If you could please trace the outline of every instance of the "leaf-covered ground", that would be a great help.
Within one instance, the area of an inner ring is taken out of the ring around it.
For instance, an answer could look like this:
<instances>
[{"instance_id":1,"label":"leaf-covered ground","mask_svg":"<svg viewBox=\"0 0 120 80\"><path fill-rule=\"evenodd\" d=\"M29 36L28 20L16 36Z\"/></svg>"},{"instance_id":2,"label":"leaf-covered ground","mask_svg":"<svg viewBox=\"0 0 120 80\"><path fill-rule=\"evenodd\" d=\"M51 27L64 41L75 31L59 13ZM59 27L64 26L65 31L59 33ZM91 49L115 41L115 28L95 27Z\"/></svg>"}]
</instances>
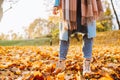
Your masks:
<instances>
[{"instance_id":1,"label":"leaf-covered ground","mask_svg":"<svg viewBox=\"0 0 120 80\"><path fill-rule=\"evenodd\" d=\"M59 46L51 46L53 47L47 46L36 46L38 47L32 46L21 46L23 47L17 46L5 47L1 46L0 49L0 80L82 80L86 79L95 80L120 80L120 47L118 46L94 46L93 51L93 58L91 66L92 72L92 74L91 75L87 75L83 78L81 74L82 74L82 68L83 60L81 46L70 46L66 62L66 68L64 72L53 75L52 73L55 69L56 65L56 63L58 60L58 58Z\"/></svg>"}]
</instances>

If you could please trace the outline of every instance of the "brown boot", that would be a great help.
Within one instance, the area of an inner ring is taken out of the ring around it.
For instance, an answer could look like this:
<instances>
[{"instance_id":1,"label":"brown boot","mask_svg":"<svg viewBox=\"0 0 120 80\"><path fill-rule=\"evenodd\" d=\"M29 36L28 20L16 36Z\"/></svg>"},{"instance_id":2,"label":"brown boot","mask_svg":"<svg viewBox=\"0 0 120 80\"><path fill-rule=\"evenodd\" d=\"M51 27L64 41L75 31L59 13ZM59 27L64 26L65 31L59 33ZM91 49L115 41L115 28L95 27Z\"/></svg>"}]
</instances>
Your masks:
<instances>
[{"instance_id":1,"label":"brown boot","mask_svg":"<svg viewBox=\"0 0 120 80\"><path fill-rule=\"evenodd\" d=\"M54 75L64 71L65 69L65 60L59 60L56 65L56 68L54 72L53 73Z\"/></svg>"}]
</instances>

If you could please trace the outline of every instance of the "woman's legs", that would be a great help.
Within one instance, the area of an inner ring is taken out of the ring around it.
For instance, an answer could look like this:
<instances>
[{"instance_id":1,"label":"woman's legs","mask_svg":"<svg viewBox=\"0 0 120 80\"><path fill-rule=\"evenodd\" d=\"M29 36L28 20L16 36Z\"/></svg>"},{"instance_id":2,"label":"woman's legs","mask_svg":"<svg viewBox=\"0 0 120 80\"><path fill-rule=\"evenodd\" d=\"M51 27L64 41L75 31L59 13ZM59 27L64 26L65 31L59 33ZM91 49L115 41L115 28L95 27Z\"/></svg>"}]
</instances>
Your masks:
<instances>
[{"instance_id":1,"label":"woman's legs","mask_svg":"<svg viewBox=\"0 0 120 80\"><path fill-rule=\"evenodd\" d=\"M87 35L84 35L83 38L84 43L83 48L84 59L83 64L83 75L85 75L85 73L90 73L91 72L90 65L91 60L92 56L92 48L93 42L93 38L88 38Z\"/></svg>"},{"instance_id":2,"label":"woman's legs","mask_svg":"<svg viewBox=\"0 0 120 80\"><path fill-rule=\"evenodd\" d=\"M87 35L84 35L83 38L83 43L84 41L83 45L83 49L82 49L84 54L84 58L92 58L92 48L93 42L93 38L88 38Z\"/></svg>"},{"instance_id":3,"label":"woman's legs","mask_svg":"<svg viewBox=\"0 0 120 80\"><path fill-rule=\"evenodd\" d=\"M62 71L64 71L65 67L65 61L68 51L69 45L69 41L61 40L60 41L60 46L59 57L59 61L57 63L56 67L57 67L55 71L54 70L53 74L56 74Z\"/></svg>"},{"instance_id":4,"label":"woman's legs","mask_svg":"<svg viewBox=\"0 0 120 80\"><path fill-rule=\"evenodd\" d=\"M87 35L84 35L83 38L83 42L84 42L83 47L82 51L83 49L84 58L88 58L91 59L92 57L92 48L93 42L93 38L88 38ZM66 59L66 56L68 51L69 45L69 41L60 40L60 50L59 54L60 52L59 57L61 59Z\"/></svg>"},{"instance_id":5,"label":"woman's legs","mask_svg":"<svg viewBox=\"0 0 120 80\"><path fill-rule=\"evenodd\" d=\"M85 58L83 62L83 74L88 73L86 72L90 72L90 63L92 56L92 48L93 42L93 38L88 38L87 35L84 35L83 38L84 43L83 47L83 51L84 57ZM64 66L64 62L66 58L68 51L69 45L69 41L60 40L60 46L59 59L58 66L56 67L60 68L63 68ZM55 73L56 73L58 69L56 69Z\"/></svg>"},{"instance_id":6,"label":"woman's legs","mask_svg":"<svg viewBox=\"0 0 120 80\"><path fill-rule=\"evenodd\" d=\"M60 46L59 59L61 60L65 60L68 52L69 45L69 41L60 40Z\"/></svg>"}]
</instances>

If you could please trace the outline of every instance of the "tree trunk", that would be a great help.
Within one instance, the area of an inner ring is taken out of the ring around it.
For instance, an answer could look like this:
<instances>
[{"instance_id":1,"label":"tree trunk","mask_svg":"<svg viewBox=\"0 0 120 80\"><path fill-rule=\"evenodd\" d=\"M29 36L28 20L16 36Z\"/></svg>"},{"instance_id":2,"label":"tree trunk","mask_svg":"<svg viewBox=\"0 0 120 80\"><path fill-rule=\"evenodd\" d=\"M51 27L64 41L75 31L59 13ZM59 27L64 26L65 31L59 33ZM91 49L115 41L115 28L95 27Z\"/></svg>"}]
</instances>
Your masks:
<instances>
[{"instance_id":1,"label":"tree trunk","mask_svg":"<svg viewBox=\"0 0 120 80\"><path fill-rule=\"evenodd\" d=\"M3 16L3 8L1 7L3 2L3 0L0 0L0 22Z\"/></svg>"},{"instance_id":2,"label":"tree trunk","mask_svg":"<svg viewBox=\"0 0 120 80\"><path fill-rule=\"evenodd\" d=\"M120 24L118 16L116 11L112 0L111 1L112 6L116 19L119 29L120 31Z\"/></svg>"}]
</instances>

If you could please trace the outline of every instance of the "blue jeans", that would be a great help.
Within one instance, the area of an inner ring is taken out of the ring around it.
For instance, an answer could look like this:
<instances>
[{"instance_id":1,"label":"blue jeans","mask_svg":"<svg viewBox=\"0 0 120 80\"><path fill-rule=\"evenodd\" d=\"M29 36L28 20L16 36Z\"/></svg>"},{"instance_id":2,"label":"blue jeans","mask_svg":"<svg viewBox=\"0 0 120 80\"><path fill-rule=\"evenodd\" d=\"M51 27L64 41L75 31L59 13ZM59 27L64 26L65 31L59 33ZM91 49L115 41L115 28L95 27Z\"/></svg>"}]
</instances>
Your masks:
<instances>
[{"instance_id":1,"label":"blue jeans","mask_svg":"<svg viewBox=\"0 0 120 80\"><path fill-rule=\"evenodd\" d=\"M83 46L82 50L84 55L84 58L92 58L92 48L93 42L93 38L88 38L87 35L84 35L83 38ZM68 41L62 40L60 40L60 51L59 56L60 60L66 59L67 53L68 53L69 43L69 39Z\"/></svg>"}]
</instances>

